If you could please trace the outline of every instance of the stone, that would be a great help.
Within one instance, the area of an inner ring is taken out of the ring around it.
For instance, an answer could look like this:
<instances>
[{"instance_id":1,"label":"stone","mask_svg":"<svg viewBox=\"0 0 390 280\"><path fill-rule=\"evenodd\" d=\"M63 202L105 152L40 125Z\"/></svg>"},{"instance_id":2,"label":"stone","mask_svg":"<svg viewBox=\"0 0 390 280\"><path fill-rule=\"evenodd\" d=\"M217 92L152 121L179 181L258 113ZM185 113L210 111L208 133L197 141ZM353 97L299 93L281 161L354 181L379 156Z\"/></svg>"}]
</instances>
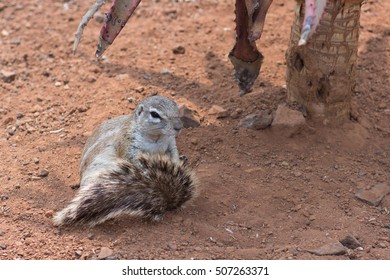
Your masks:
<instances>
[{"instance_id":1,"label":"stone","mask_svg":"<svg viewBox=\"0 0 390 280\"><path fill-rule=\"evenodd\" d=\"M273 117L271 112L265 110L261 110L247 116L239 122L238 127L240 127L252 129L257 130L264 129L270 126L273 120Z\"/></svg>"},{"instance_id":2,"label":"stone","mask_svg":"<svg viewBox=\"0 0 390 280\"><path fill-rule=\"evenodd\" d=\"M200 123L194 116L194 111L190 109L185 105L184 104L179 107L179 115L182 122L184 128L197 127L201 126L200 125Z\"/></svg>"},{"instance_id":3,"label":"stone","mask_svg":"<svg viewBox=\"0 0 390 280\"><path fill-rule=\"evenodd\" d=\"M173 54L184 54L185 52L185 48L182 46L178 46L172 49Z\"/></svg>"},{"instance_id":4,"label":"stone","mask_svg":"<svg viewBox=\"0 0 390 280\"><path fill-rule=\"evenodd\" d=\"M254 168L246 169L245 172L250 174L253 173L258 173L263 171L263 168L261 167L256 167Z\"/></svg>"},{"instance_id":5,"label":"stone","mask_svg":"<svg viewBox=\"0 0 390 280\"><path fill-rule=\"evenodd\" d=\"M47 177L49 173L46 169L42 169L39 175L39 177L43 177L41 178Z\"/></svg>"},{"instance_id":6,"label":"stone","mask_svg":"<svg viewBox=\"0 0 390 280\"><path fill-rule=\"evenodd\" d=\"M124 80L129 79L129 74L125 73L126 74L119 74L114 78L119 81L120 81Z\"/></svg>"},{"instance_id":7,"label":"stone","mask_svg":"<svg viewBox=\"0 0 390 280\"><path fill-rule=\"evenodd\" d=\"M298 204L294 206L291 210L295 212L297 212L302 209L302 204Z\"/></svg>"},{"instance_id":8,"label":"stone","mask_svg":"<svg viewBox=\"0 0 390 280\"><path fill-rule=\"evenodd\" d=\"M306 126L306 122L302 112L296 110L290 109L286 104L282 104L278 106L278 107L275 113L271 126L272 130L282 134L287 137L292 137L302 131L305 126Z\"/></svg>"},{"instance_id":9,"label":"stone","mask_svg":"<svg viewBox=\"0 0 390 280\"><path fill-rule=\"evenodd\" d=\"M83 105L79 105L77 109L78 111L78 112L82 113L88 111L88 107L87 107Z\"/></svg>"},{"instance_id":10,"label":"stone","mask_svg":"<svg viewBox=\"0 0 390 280\"><path fill-rule=\"evenodd\" d=\"M4 3L0 3L0 12L4 10L4 9L8 7L8 5Z\"/></svg>"},{"instance_id":11,"label":"stone","mask_svg":"<svg viewBox=\"0 0 390 280\"><path fill-rule=\"evenodd\" d=\"M12 71L2 70L0 72L0 76L3 81L7 83L9 83L13 82L16 78L16 72Z\"/></svg>"},{"instance_id":12,"label":"stone","mask_svg":"<svg viewBox=\"0 0 390 280\"><path fill-rule=\"evenodd\" d=\"M390 185L389 185L385 183L381 183L374 186L370 189L369 190L363 189L358 190L355 195L356 198L370 205L377 206L378 206L386 195L390 194Z\"/></svg>"},{"instance_id":13,"label":"stone","mask_svg":"<svg viewBox=\"0 0 390 280\"><path fill-rule=\"evenodd\" d=\"M350 116L351 118L357 121L359 120L360 115L359 111L359 107L356 101L354 100L351 101Z\"/></svg>"},{"instance_id":14,"label":"stone","mask_svg":"<svg viewBox=\"0 0 390 280\"><path fill-rule=\"evenodd\" d=\"M7 245L5 244L0 244L0 250L4 250L7 249Z\"/></svg>"},{"instance_id":15,"label":"stone","mask_svg":"<svg viewBox=\"0 0 390 280\"><path fill-rule=\"evenodd\" d=\"M238 119L240 115L240 112L236 109L235 111L230 114L230 117L233 119Z\"/></svg>"},{"instance_id":16,"label":"stone","mask_svg":"<svg viewBox=\"0 0 390 280\"><path fill-rule=\"evenodd\" d=\"M14 123L14 118L10 117L6 118L3 122L3 125L6 126L12 123L13 121Z\"/></svg>"},{"instance_id":17,"label":"stone","mask_svg":"<svg viewBox=\"0 0 390 280\"><path fill-rule=\"evenodd\" d=\"M86 81L90 83L92 83L96 82L96 77L94 75L88 74L86 77Z\"/></svg>"},{"instance_id":18,"label":"stone","mask_svg":"<svg viewBox=\"0 0 390 280\"><path fill-rule=\"evenodd\" d=\"M216 116L217 120L219 118L225 118L229 115L227 110L222 107L217 105L213 105L209 110L208 113L209 115Z\"/></svg>"},{"instance_id":19,"label":"stone","mask_svg":"<svg viewBox=\"0 0 390 280\"><path fill-rule=\"evenodd\" d=\"M356 249L362 246L360 242L353 236L352 235L348 235L339 241L344 246L350 249Z\"/></svg>"},{"instance_id":20,"label":"stone","mask_svg":"<svg viewBox=\"0 0 390 280\"><path fill-rule=\"evenodd\" d=\"M177 245L176 245L173 243L168 243L167 247L168 247L169 250L176 251L177 249Z\"/></svg>"},{"instance_id":21,"label":"stone","mask_svg":"<svg viewBox=\"0 0 390 280\"><path fill-rule=\"evenodd\" d=\"M144 87L140 86L136 88L135 87L135 91L138 93L140 93L144 92Z\"/></svg>"},{"instance_id":22,"label":"stone","mask_svg":"<svg viewBox=\"0 0 390 280\"><path fill-rule=\"evenodd\" d=\"M45 216L48 218L52 218L54 215L54 211L53 210L49 210L45 212Z\"/></svg>"},{"instance_id":23,"label":"stone","mask_svg":"<svg viewBox=\"0 0 390 280\"><path fill-rule=\"evenodd\" d=\"M302 176L302 172L298 171L297 171L292 174L296 177L301 177Z\"/></svg>"},{"instance_id":24,"label":"stone","mask_svg":"<svg viewBox=\"0 0 390 280\"><path fill-rule=\"evenodd\" d=\"M39 112L43 111L42 105L41 107L39 104L37 104L33 106L31 111L32 113Z\"/></svg>"},{"instance_id":25,"label":"stone","mask_svg":"<svg viewBox=\"0 0 390 280\"><path fill-rule=\"evenodd\" d=\"M109 248L105 247L101 247L100 251L97 258L100 260L106 259L112 256L114 251Z\"/></svg>"},{"instance_id":26,"label":"stone","mask_svg":"<svg viewBox=\"0 0 390 280\"><path fill-rule=\"evenodd\" d=\"M327 244L323 246L318 249L312 250L307 250L308 252L319 256L330 255L342 255L346 253L347 252L347 248L343 246L344 245L339 242L334 242L336 243Z\"/></svg>"},{"instance_id":27,"label":"stone","mask_svg":"<svg viewBox=\"0 0 390 280\"><path fill-rule=\"evenodd\" d=\"M76 258L77 256L79 259L82 255L82 251L79 250L75 251Z\"/></svg>"}]
</instances>

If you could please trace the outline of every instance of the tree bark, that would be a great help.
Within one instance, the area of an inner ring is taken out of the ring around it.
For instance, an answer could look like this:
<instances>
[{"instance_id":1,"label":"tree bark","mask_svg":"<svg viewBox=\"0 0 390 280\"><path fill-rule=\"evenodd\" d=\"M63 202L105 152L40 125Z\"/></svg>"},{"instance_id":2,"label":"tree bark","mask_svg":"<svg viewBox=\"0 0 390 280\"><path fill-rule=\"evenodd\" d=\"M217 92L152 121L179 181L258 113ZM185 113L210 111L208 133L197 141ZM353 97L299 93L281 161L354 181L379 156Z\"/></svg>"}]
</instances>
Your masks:
<instances>
[{"instance_id":1,"label":"tree bark","mask_svg":"<svg viewBox=\"0 0 390 280\"><path fill-rule=\"evenodd\" d=\"M303 105L311 119L328 124L339 124L349 119L350 113L351 94L355 84L355 67L358 46L360 13L362 0L329 0L317 29L305 46L298 46L304 14L304 0L297 0L294 20L290 37L289 48L287 52L287 83L288 101Z\"/></svg>"}]
</instances>

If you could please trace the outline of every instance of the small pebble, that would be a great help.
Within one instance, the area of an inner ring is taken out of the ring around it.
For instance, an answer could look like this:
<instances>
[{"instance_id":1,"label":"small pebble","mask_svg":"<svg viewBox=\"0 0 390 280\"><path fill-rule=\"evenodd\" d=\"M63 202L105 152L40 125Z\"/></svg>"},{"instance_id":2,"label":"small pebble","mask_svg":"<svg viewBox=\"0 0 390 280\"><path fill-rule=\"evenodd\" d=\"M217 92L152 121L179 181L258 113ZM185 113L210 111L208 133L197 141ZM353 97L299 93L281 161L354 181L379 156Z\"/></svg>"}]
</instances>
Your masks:
<instances>
[{"instance_id":1,"label":"small pebble","mask_svg":"<svg viewBox=\"0 0 390 280\"><path fill-rule=\"evenodd\" d=\"M54 211L52 210L48 210L47 212L46 210L45 216L48 218L52 218L54 215Z\"/></svg>"},{"instance_id":2,"label":"small pebble","mask_svg":"<svg viewBox=\"0 0 390 280\"><path fill-rule=\"evenodd\" d=\"M365 189L360 189L356 192L355 197L362 201L366 203L374 206L378 206L386 195L390 194L390 186L385 183L380 183L367 190Z\"/></svg>"},{"instance_id":3,"label":"small pebble","mask_svg":"<svg viewBox=\"0 0 390 280\"><path fill-rule=\"evenodd\" d=\"M16 78L16 72L12 71L1 70L0 73L0 77L5 83L9 83L13 82Z\"/></svg>"},{"instance_id":4,"label":"small pebble","mask_svg":"<svg viewBox=\"0 0 390 280\"><path fill-rule=\"evenodd\" d=\"M125 74L127 73L123 74L120 74L116 76L116 79L122 81L120 80L125 80L129 78L130 77L129 74Z\"/></svg>"},{"instance_id":5,"label":"small pebble","mask_svg":"<svg viewBox=\"0 0 390 280\"><path fill-rule=\"evenodd\" d=\"M178 46L174 48L173 48L172 52L174 53L172 54L184 54L185 52L185 48L182 46Z\"/></svg>"},{"instance_id":6,"label":"small pebble","mask_svg":"<svg viewBox=\"0 0 390 280\"><path fill-rule=\"evenodd\" d=\"M176 245L172 243L168 243L167 247L171 250L174 251L178 250L177 249L177 246Z\"/></svg>"},{"instance_id":7,"label":"small pebble","mask_svg":"<svg viewBox=\"0 0 390 280\"><path fill-rule=\"evenodd\" d=\"M82 113L87 111L89 109L85 106L81 105L77 108L78 110L78 112Z\"/></svg>"},{"instance_id":8,"label":"small pebble","mask_svg":"<svg viewBox=\"0 0 390 280\"><path fill-rule=\"evenodd\" d=\"M227 110L222 107L217 105L214 105L209 109L208 114L211 115L215 115L217 119L218 118L225 118L230 115L229 114Z\"/></svg>"},{"instance_id":9,"label":"small pebble","mask_svg":"<svg viewBox=\"0 0 390 280\"><path fill-rule=\"evenodd\" d=\"M81 257L82 256L82 252L80 250L76 250L78 251L75 251L75 255L78 257Z\"/></svg>"},{"instance_id":10,"label":"small pebble","mask_svg":"<svg viewBox=\"0 0 390 280\"><path fill-rule=\"evenodd\" d=\"M110 250L112 249L106 247L102 247L100 250L98 257L99 260L105 259L113 255L113 250Z\"/></svg>"},{"instance_id":11,"label":"small pebble","mask_svg":"<svg viewBox=\"0 0 390 280\"><path fill-rule=\"evenodd\" d=\"M144 92L144 87L140 86L136 88L135 87L135 91L138 93L140 93Z\"/></svg>"},{"instance_id":12,"label":"small pebble","mask_svg":"<svg viewBox=\"0 0 390 280\"><path fill-rule=\"evenodd\" d=\"M270 126L273 120L273 116L272 116L271 112L264 110L260 111L256 111L255 113L249 115L244 118L239 122L238 127L240 127L252 129L257 130L264 129ZM239 113L237 110L237 115L239 115Z\"/></svg>"},{"instance_id":13,"label":"small pebble","mask_svg":"<svg viewBox=\"0 0 390 280\"><path fill-rule=\"evenodd\" d=\"M345 247L339 242L334 242L336 243L327 244L315 250L307 250L307 251L316 255L322 256L327 255L342 255L346 253L347 251Z\"/></svg>"},{"instance_id":14,"label":"small pebble","mask_svg":"<svg viewBox=\"0 0 390 280\"><path fill-rule=\"evenodd\" d=\"M352 249L361 248L361 244L355 237L351 235L347 235L347 236L340 240L340 243L346 247L350 249Z\"/></svg>"},{"instance_id":15,"label":"small pebble","mask_svg":"<svg viewBox=\"0 0 390 280\"><path fill-rule=\"evenodd\" d=\"M40 174L39 177L43 177L41 178L47 177L49 173L46 169L42 169Z\"/></svg>"},{"instance_id":16,"label":"small pebble","mask_svg":"<svg viewBox=\"0 0 390 280\"><path fill-rule=\"evenodd\" d=\"M194 127L198 127L200 126L200 122L194 117L194 115L196 112L190 109L185 105L184 104L180 106L179 109L180 118L183 124L183 127L186 128Z\"/></svg>"}]
</instances>

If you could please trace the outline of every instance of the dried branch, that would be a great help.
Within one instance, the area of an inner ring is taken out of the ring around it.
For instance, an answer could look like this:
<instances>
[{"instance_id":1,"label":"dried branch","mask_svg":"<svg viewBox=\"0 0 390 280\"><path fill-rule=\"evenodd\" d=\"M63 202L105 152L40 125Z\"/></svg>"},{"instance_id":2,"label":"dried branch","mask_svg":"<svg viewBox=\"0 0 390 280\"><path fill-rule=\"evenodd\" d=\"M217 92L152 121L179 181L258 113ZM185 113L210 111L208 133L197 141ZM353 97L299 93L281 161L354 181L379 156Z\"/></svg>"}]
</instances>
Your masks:
<instances>
[{"instance_id":1,"label":"dried branch","mask_svg":"<svg viewBox=\"0 0 390 280\"><path fill-rule=\"evenodd\" d=\"M73 52L75 53L78 47L79 42L82 36L84 28L85 28L90 20L94 15L106 2L106 0L96 0L96 4L95 2L92 7L88 10L81 20L76 33L75 34L75 39L73 48Z\"/></svg>"}]
</instances>

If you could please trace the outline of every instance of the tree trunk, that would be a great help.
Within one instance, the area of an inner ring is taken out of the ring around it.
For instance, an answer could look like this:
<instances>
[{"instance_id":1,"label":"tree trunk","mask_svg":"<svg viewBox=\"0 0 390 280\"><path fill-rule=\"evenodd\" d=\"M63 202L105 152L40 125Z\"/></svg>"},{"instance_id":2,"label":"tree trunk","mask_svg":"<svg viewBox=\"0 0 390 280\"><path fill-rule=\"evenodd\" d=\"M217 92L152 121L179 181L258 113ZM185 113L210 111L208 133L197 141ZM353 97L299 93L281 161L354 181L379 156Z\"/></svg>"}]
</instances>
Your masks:
<instances>
[{"instance_id":1,"label":"tree trunk","mask_svg":"<svg viewBox=\"0 0 390 280\"><path fill-rule=\"evenodd\" d=\"M287 54L287 83L288 101L298 103L304 106L311 119L321 121L325 124L339 124L350 118L350 109L351 93L355 85L355 64L357 56L359 29L360 9L362 0L329 0L324 13L317 29L306 45L298 47L304 14L304 0L297 0L295 16L290 37L289 48Z\"/></svg>"}]
</instances>

